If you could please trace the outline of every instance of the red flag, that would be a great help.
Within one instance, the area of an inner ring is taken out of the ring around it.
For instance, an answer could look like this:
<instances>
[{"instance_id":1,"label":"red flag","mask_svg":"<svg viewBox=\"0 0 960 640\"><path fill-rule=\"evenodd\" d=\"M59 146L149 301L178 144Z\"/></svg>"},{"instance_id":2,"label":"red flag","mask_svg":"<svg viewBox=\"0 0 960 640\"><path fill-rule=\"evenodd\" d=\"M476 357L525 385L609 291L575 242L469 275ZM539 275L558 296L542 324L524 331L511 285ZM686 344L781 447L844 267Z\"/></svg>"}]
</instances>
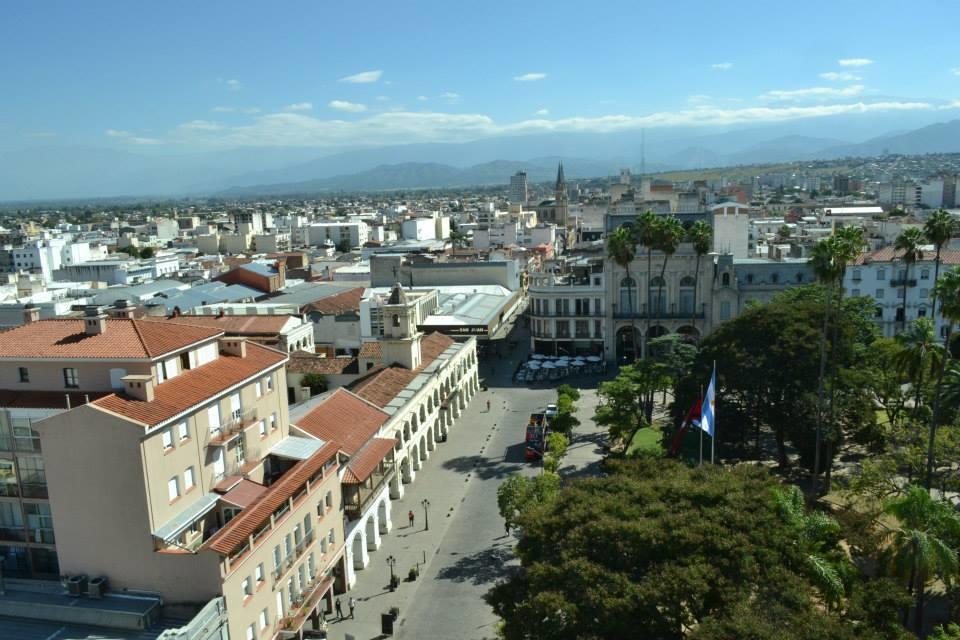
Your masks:
<instances>
[{"instance_id":1,"label":"red flag","mask_svg":"<svg viewBox=\"0 0 960 640\"><path fill-rule=\"evenodd\" d=\"M701 416L702 399L695 402L684 419L680 428L675 435L670 447L669 455L673 456L677 454L682 443L684 436L694 420L698 420Z\"/></svg>"}]
</instances>

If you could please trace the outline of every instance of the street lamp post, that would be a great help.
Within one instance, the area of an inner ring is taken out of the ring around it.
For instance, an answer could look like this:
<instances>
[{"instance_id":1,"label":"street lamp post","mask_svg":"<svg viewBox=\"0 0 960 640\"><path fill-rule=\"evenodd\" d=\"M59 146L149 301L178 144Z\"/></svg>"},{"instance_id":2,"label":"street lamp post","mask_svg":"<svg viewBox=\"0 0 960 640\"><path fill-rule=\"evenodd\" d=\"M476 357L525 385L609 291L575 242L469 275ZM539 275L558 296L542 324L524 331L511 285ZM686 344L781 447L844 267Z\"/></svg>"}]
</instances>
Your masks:
<instances>
[{"instance_id":1,"label":"street lamp post","mask_svg":"<svg viewBox=\"0 0 960 640\"><path fill-rule=\"evenodd\" d=\"M395 591L395 585L396 581L394 571L394 567L396 563L396 560L394 556L391 555L386 558L386 561L390 568L390 580L389 585L390 591Z\"/></svg>"},{"instance_id":2,"label":"street lamp post","mask_svg":"<svg viewBox=\"0 0 960 640\"><path fill-rule=\"evenodd\" d=\"M421 503L424 509L425 515L425 530L429 530L429 508L430 504L429 500L425 498Z\"/></svg>"}]
</instances>

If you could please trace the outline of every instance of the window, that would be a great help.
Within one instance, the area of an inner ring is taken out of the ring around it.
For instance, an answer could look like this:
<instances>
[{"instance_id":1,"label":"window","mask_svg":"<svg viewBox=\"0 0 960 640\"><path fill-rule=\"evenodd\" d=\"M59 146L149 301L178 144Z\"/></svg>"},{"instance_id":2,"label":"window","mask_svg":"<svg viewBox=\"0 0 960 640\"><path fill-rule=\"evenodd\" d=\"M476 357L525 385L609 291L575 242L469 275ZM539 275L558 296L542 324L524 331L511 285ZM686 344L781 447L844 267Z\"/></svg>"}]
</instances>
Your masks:
<instances>
[{"instance_id":1,"label":"window","mask_svg":"<svg viewBox=\"0 0 960 640\"><path fill-rule=\"evenodd\" d=\"M879 306L878 305L875 309L875 316L873 316L877 319L882 319L883 317L883 308Z\"/></svg>"},{"instance_id":2,"label":"window","mask_svg":"<svg viewBox=\"0 0 960 640\"><path fill-rule=\"evenodd\" d=\"M181 441L189 438L189 428L186 420L178 425L178 434Z\"/></svg>"},{"instance_id":3,"label":"window","mask_svg":"<svg viewBox=\"0 0 960 640\"><path fill-rule=\"evenodd\" d=\"M172 430L168 427L163 430L162 435L162 444L165 451L173 448L173 435Z\"/></svg>"},{"instance_id":4,"label":"window","mask_svg":"<svg viewBox=\"0 0 960 640\"><path fill-rule=\"evenodd\" d=\"M332 527L329 531L327 539L328 541L331 545L335 543L335 531Z\"/></svg>"},{"instance_id":5,"label":"window","mask_svg":"<svg viewBox=\"0 0 960 640\"><path fill-rule=\"evenodd\" d=\"M207 415L210 433L215 433L219 431L221 425L220 418L220 410L218 404L215 404L207 409Z\"/></svg>"},{"instance_id":6,"label":"window","mask_svg":"<svg viewBox=\"0 0 960 640\"><path fill-rule=\"evenodd\" d=\"M776 284L779 282L779 275L778 273L774 273L772 274L771 275L771 283Z\"/></svg>"},{"instance_id":7,"label":"window","mask_svg":"<svg viewBox=\"0 0 960 640\"><path fill-rule=\"evenodd\" d=\"M256 398L260 398L263 394L262 389L262 385L260 381L258 380L255 384L255 392Z\"/></svg>"},{"instance_id":8,"label":"window","mask_svg":"<svg viewBox=\"0 0 960 640\"><path fill-rule=\"evenodd\" d=\"M254 624L250 624L246 631L246 640L254 640L256 631L255 630Z\"/></svg>"},{"instance_id":9,"label":"window","mask_svg":"<svg viewBox=\"0 0 960 640\"><path fill-rule=\"evenodd\" d=\"M729 320L731 316L731 303L728 301L721 301L720 306L720 310L719 315L721 321Z\"/></svg>"},{"instance_id":10,"label":"window","mask_svg":"<svg viewBox=\"0 0 960 640\"><path fill-rule=\"evenodd\" d=\"M633 278L626 277L622 279L620 283L619 300L619 308L621 312L628 313L632 313L635 307L636 289L636 284Z\"/></svg>"},{"instance_id":11,"label":"window","mask_svg":"<svg viewBox=\"0 0 960 640\"><path fill-rule=\"evenodd\" d=\"M273 377L272 375L264 378L266 384L265 384L267 391L268 392L272 392L274 388L273 381Z\"/></svg>"},{"instance_id":12,"label":"window","mask_svg":"<svg viewBox=\"0 0 960 640\"><path fill-rule=\"evenodd\" d=\"M63 368L63 374L64 384L66 388L79 388L78 372L76 368Z\"/></svg>"},{"instance_id":13,"label":"window","mask_svg":"<svg viewBox=\"0 0 960 640\"><path fill-rule=\"evenodd\" d=\"M184 472L184 485L185 491L190 491L195 485L194 473L194 469L192 466L187 468Z\"/></svg>"},{"instance_id":14,"label":"window","mask_svg":"<svg viewBox=\"0 0 960 640\"><path fill-rule=\"evenodd\" d=\"M259 614L259 625L261 630L265 629L269 622L268 611L265 607Z\"/></svg>"},{"instance_id":15,"label":"window","mask_svg":"<svg viewBox=\"0 0 960 640\"><path fill-rule=\"evenodd\" d=\"M264 567L262 563L261 563L256 566L255 571L255 580L258 585L263 582L265 578L264 573Z\"/></svg>"},{"instance_id":16,"label":"window","mask_svg":"<svg viewBox=\"0 0 960 640\"><path fill-rule=\"evenodd\" d=\"M929 297L929 289L920 289L919 293L919 297L924 299Z\"/></svg>"},{"instance_id":17,"label":"window","mask_svg":"<svg viewBox=\"0 0 960 640\"><path fill-rule=\"evenodd\" d=\"M277 428L277 416L275 412L271 414L270 419L270 427L271 431Z\"/></svg>"},{"instance_id":18,"label":"window","mask_svg":"<svg viewBox=\"0 0 960 640\"><path fill-rule=\"evenodd\" d=\"M594 320L594 338L602 338L602 322L599 320Z\"/></svg>"},{"instance_id":19,"label":"window","mask_svg":"<svg viewBox=\"0 0 960 640\"><path fill-rule=\"evenodd\" d=\"M924 306L920 306L917 313L918 317L926 317L927 313L927 311L925 307Z\"/></svg>"},{"instance_id":20,"label":"window","mask_svg":"<svg viewBox=\"0 0 960 640\"><path fill-rule=\"evenodd\" d=\"M882 281L886 280L886 273L885 269L877 269L877 273L876 278L878 281Z\"/></svg>"},{"instance_id":21,"label":"window","mask_svg":"<svg viewBox=\"0 0 960 640\"><path fill-rule=\"evenodd\" d=\"M875 298L878 299L884 299L885 290L881 288L877 288L875 294Z\"/></svg>"},{"instance_id":22,"label":"window","mask_svg":"<svg viewBox=\"0 0 960 640\"><path fill-rule=\"evenodd\" d=\"M252 595L252 587L251 580L248 575L244 580L242 584L242 591L245 598Z\"/></svg>"},{"instance_id":23,"label":"window","mask_svg":"<svg viewBox=\"0 0 960 640\"><path fill-rule=\"evenodd\" d=\"M279 571L281 564L282 557L281 554L281 549L279 545L276 545L273 551L274 569Z\"/></svg>"},{"instance_id":24,"label":"window","mask_svg":"<svg viewBox=\"0 0 960 640\"><path fill-rule=\"evenodd\" d=\"M19 367L19 381L22 383L27 383L30 381L29 376L29 372L28 368L24 367Z\"/></svg>"},{"instance_id":25,"label":"window","mask_svg":"<svg viewBox=\"0 0 960 640\"><path fill-rule=\"evenodd\" d=\"M861 295L860 290L861 289L852 289L851 292L851 296L854 297L858 297Z\"/></svg>"},{"instance_id":26,"label":"window","mask_svg":"<svg viewBox=\"0 0 960 640\"><path fill-rule=\"evenodd\" d=\"M896 291L897 298L903 299L904 297L905 292L902 288L898 288Z\"/></svg>"},{"instance_id":27,"label":"window","mask_svg":"<svg viewBox=\"0 0 960 640\"><path fill-rule=\"evenodd\" d=\"M729 286L730 284L730 277L729 273L723 273L721 279L722 286Z\"/></svg>"},{"instance_id":28,"label":"window","mask_svg":"<svg viewBox=\"0 0 960 640\"><path fill-rule=\"evenodd\" d=\"M327 491L324 501L324 505L327 510L332 509L333 506L332 501L332 491Z\"/></svg>"},{"instance_id":29,"label":"window","mask_svg":"<svg viewBox=\"0 0 960 640\"><path fill-rule=\"evenodd\" d=\"M267 434L267 429L266 424L264 420L260 420L258 424L258 430L260 437L265 437Z\"/></svg>"},{"instance_id":30,"label":"window","mask_svg":"<svg viewBox=\"0 0 960 640\"><path fill-rule=\"evenodd\" d=\"M171 502L177 499L180 496L178 478L176 477L172 477L168 482L168 497Z\"/></svg>"},{"instance_id":31,"label":"window","mask_svg":"<svg viewBox=\"0 0 960 640\"><path fill-rule=\"evenodd\" d=\"M923 269L921 270L920 279L923 280L929 280L930 274L930 270L928 269Z\"/></svg>"},{"instance_id":32,"label":"window","mask_svg":"<svg viewBox=\"0 0 960 640\"><path fill-rule=\"evenodd\" d=\"M400 322L399 315L397 314L393 314L391 318L391 323L393 327L398 327L400 326Z\"/></svg>"}]
</instances>

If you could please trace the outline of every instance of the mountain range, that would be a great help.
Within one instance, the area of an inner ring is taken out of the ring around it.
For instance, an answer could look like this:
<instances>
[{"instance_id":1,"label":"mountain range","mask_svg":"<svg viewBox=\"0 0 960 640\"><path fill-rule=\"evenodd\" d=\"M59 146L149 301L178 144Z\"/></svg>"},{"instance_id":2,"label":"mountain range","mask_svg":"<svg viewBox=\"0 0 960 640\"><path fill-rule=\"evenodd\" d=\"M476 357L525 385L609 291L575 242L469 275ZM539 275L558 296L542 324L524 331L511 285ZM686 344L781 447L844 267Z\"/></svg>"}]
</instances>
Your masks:
<instances>
[{"instance_id":1,"label":"mountain range","mask_svg":"<svg viewBox=\"0 0 960 640\"><path fill-rule=\"evenodd\" d=\"M909 154L960 152L960 119L909 128L910 121L899 119L879 120L871 130L850 115L722 131L706 129L660 129L606 133L560 133L494 138L462 143L424 143L334 152L304 147L254 147L178 154L95 147L46 146L0 152L0 201L137 196L223 195L228 196L280 195L351 191L508 184L509 176L519 170L527 171L530 182L548 182L555 177L557 160L563 159L567 178L597 177L616 174L622 166L652 174L658 171L881 155L886 153Z\"/></svg>"}]
</instances>

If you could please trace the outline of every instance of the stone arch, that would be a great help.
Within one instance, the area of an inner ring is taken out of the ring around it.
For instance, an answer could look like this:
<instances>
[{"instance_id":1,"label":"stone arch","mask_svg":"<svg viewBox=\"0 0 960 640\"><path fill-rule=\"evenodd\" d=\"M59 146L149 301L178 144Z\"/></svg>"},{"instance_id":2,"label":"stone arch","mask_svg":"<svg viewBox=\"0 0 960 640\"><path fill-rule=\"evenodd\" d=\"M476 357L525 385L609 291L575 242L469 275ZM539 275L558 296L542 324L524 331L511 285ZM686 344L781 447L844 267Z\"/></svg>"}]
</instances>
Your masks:
<instances>
[{"instance_id":1,"label":"stone arch","mask_svg":"<svg viewBox=\"0 0 960 640\"><path fill-rule=\"evenodd\" d=\"M636 343L634 329L631 325L619 327L616 333L616 355L618 363L631 362L637 359L638 355L635 350Z\"/></svg>"},{"instance_id":2,"label":"stone arch","mask_svg":"<svg viewBox=\"0 0 960 640\"><path fill-rule=\"evenodd\" d=\"M420 470L421 466L421 461L419 445L416 443L411 446L409 453L409 457L411 461L412 467L414 471Z\"/></svg>"},{"instance_id":3,"label":"stone arch","mask_svg":"<svg viewBox=\"0 0 960 640\"><path fill-rule=\"evenodd\" d=\"M401 478L403 483L409 483L413 481L413 476L409 456L403 456L399 463Z\"/></svg>"},{"instance_id":4,"label":"stone arch","mask_svg":"<svg viewBox=\"0 0 960 640\"><path fill-rule=\"evenodd\" d=\"M686 341L695 342L699 339L700 333L695 327L688 325L683 325L678 328L676 332L682 336Z\"/></svg>"},{"instance_id":5,"label":"stone arch","mask_svg":"<svg viewBox=\"0 0 960 640\"><path fill-rule=\"evenodd\" d=\"M422 434L420 439L419 446L419 450L420 460L424 462L427 458L427 449L426 434Z\"/></svg>"},{"instance_id":6,"label":"stone arch","mask_svg":"<svg viewBox=\"0 0 960 640\"><path fill-rule=\"evenodd\" d=\"M411 424L408 422L404 422L403 437L403 442L408 442L411 437ZM416 419L414 416L414 420Z\"/></svg>"},{"instance_id":7,"label":"stone arch","mask_svg":"<svg viewBox=\"0 0 960 640\"><path fill-rule=\"evenodd\" d=\"M366 550L363 531L358 530L355 534L351 542L351 548L353 559L353 568L356 570L361 570L365 568L366 564L364 561Z\"/></svg>"},{"instance_id":8,"label":"stone arch","mask_svg":"<svg viewBox=\"0 0 960 640\"><path fill-rule=\"evenodd\" d=\"M364 532L366 540L367 551L375 551L379 546L377 543L377 539L378 533L375 515L371 514L364 523Z\"/></svg>"},{"instance_id":9,"label":"stone arch","mask_svg":"<svg viewBox=\"0 0 960 640\"><path fill-rule=\"evenodd\" d=\"M656 338L665 335L670 332L663 326L658 324L659 325L654 325L649 328L646 335L648 339Z\"/></svg>"},{"instance_id":10,"label":"stone arch","mask_svg":"<svg viewBox=\"0 0 960 640\"><path fill-rule=\"evenodd\" d=\"M395 451L400 451L402 447L402 442L404 441L403 434L398 429L393 436L396 440L395 447L394 446Z\"/></svg>"},{"instance_id":11,"label":"stone arch","mask_svg":"<svg viewBox=\"0 0 960 640\"><path fill-rule=\"evenodd\" d=\"M730 274L726 272L721 275L721 285L724 286L730 286Z\"/></svg>"},{"instance_id":12,"label":"stone arch","mask_svg":"<svg viewBox=\"0 0 960 640\"><path fill-rule=\"evenodd\" d=\"M382 534L388 534L392 528L390 518L390 504L388 499L385 497L380 500L377 506L377 518L379 526L379 532Z\"/></svg>"},{"instance_id":13,"label":"stone arch","mask_svg":"<svg viewBox=\"0 0 960 640\"><path fill-rule=\"evenodd\" d=\"M426 418L426 412L425 408L423 404L421 404L419 408L419 415L420 421L421 423L425 422Z\"/></svg>"}]
</instances>

